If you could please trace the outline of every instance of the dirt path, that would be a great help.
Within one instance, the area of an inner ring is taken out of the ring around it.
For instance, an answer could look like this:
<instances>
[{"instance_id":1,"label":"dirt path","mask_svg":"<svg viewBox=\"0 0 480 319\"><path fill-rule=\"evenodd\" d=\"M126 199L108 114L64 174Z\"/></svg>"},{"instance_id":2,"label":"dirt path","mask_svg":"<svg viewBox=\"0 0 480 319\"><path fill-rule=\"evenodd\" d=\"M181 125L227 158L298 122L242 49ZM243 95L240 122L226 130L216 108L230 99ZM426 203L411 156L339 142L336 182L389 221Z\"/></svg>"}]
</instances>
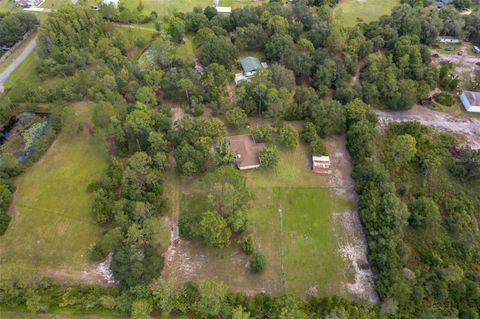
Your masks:
<instances>
[{"instance_id":1,"label":"dirt path","mask_svg":"<svg viewBox=\"0 0 480 319\"><path fill-rule=\"evenodd\" d=\"M391 122L410 121L416 120L425 125L433 127L440 131L450 131L463 136L466 140L468 145L474 149L480 149L480 118L455 117L446 113L436 111L420 106L416 105L408 111L394 112L375 111L379 118L381 127L384 126Z\"/></svg>"},{"instance_id":2,"label":"dirt path","mask_svg":"<svg viewBox=\"0 0 480 319\"><path fill-rule=\"evenodd\" d=\"M346 148L345 138L341 137L334 137L326 140L327 145L332 163L332 172L329 178L328 185L337 195L346 197L356 204L353 209L335 213L333 218L338 230L337 235L339 246L338 250L343 257L353 278L349 278L345 284L347 291L355 297L360 299L367 300L371 303L379 303L379 297L375 290L374 276L368 263L368 248L362 225L359 218L357 208L357 195L354 190L354 182L351 176L352 169L350 157Z\"/></svg>"}]
</instances>

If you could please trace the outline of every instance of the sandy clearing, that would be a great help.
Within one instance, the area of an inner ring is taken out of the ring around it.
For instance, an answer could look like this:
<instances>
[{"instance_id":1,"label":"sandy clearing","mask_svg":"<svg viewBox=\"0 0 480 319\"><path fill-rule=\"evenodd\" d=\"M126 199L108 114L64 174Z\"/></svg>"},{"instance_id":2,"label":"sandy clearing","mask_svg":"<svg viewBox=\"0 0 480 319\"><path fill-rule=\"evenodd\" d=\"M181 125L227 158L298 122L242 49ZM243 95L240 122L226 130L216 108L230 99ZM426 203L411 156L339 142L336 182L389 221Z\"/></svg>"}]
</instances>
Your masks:
<instances>
[{"instance_id":1,"label":"sandy clearing","mask_svg":"<svg viewBox=\"0 0 480 319\"><path fill-rule=\"evenodd\" d=\"M433 127L440 131L450 131L464 137L471 148L476 149L480 149L480 119L463 117L455 117L446 113L436 111L417 105L415 105L412 109L405 111L388 112L376 110L375 113L378 115L381 127L384 127L392 122L411 121L415 120L425 125Z\"/></svg>"}]
</instances>

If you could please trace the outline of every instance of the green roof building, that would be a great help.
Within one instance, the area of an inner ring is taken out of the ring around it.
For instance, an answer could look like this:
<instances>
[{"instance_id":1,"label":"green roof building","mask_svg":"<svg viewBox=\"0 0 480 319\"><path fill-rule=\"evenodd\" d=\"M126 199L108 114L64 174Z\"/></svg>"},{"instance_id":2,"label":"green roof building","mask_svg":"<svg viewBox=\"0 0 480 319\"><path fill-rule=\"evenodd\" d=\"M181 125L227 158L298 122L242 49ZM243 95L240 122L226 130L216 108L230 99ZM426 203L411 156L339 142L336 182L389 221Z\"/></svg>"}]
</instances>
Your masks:
<instances>
[{"instance_id":1,"label":"green roof building","mask_svg":"<svg viewBox=\"0 0 480 319\"><path fill-rule=\"evenodd\" d=\"M240 60L240 62L243 72L246 77L250 77L255 75L257 69L263 67L259 59L255 57L247 57L245 58Z\"/></svg>"}]
</instances>

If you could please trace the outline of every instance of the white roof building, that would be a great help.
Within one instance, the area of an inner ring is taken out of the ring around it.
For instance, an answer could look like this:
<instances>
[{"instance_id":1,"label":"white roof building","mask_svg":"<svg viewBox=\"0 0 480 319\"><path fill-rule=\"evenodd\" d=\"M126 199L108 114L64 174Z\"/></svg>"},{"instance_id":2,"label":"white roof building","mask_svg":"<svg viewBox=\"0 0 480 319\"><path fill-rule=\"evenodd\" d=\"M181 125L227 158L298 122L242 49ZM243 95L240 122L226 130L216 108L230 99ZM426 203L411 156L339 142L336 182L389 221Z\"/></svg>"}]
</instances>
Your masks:
<instances>
[{"instance_id":1,"label":"white roof building","mask_svg":"<svg viewBox=\"0 0 480 319\"><path fill-rule=\"evenodd\" d=\"M328 156L312 156L312 171L316 173L322 173L327 174L331 173L331 164L330 157Z\"/></svg>"},{"instance_id":2,"label":"white roof building","mask_svg":"<svg viewBox=\"0 0 480 319\"><path fill-rule=\"evenodd\" d=\"M464 91L461 95L460 97L461 101L467 112L471 112L480 113L480 92Z\"/></svg>"},{"instance_id":3,"label":"white roof building","mask_svg":"<svg viewBox=\"0 0 480 319\"><path fill-rule=\"evenodd\" d=\"M217 6L215 7L216 9L218 14L230 14L232 10L231 7L227 7Z\"/></svg>"},{"instance_id":4,"label":"white roof building","mask_svg":"<svg viewBox=\"0 0 480 319\"><path fill-rule=\"evenodd\" d=\"M115 6L116 7L118 7L119 1L120 0L102 0L102 3L106 5L110 5L111 4Z\"/></svg>"}]
</instances>

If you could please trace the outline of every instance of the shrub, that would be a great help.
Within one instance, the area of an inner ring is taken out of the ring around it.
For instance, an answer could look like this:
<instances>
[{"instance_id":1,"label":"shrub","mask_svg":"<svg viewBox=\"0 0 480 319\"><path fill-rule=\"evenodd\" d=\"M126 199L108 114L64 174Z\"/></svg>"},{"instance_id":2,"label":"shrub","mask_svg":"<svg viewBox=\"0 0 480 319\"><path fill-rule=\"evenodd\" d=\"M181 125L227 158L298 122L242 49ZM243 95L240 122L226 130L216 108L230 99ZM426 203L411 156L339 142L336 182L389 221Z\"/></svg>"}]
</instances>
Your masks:
<instances>
[{"instance_id":1,"label":"shrub","mask_svg":"<svg viewBox=\"0 0 480 319\"><path fill-rule=\"evenodd\" d=\"M306 143L311 143L317 139L317 135L316 128L314 124L310 122L306 122L303 129L302 128L301 136L300 136L303 142L304 141Z\"/></svg>"},{"instance_id":2,"label":"shrub","mask_svg":"<svg viewBox=\"0 0 480 319\"><path fill-rule=\"evenodd\" d=\"M273 134L275 131L274 127L269 124L265 124L261 125L253 125L251 128L251 133L253 136L256 142L260 143L265 142L269 142L272 140Z\"/></svg>"},{"instance_id":3,"label":"shrub","mask_svg":"<svg viewBox=\"0 0 480 319\"><path fill-rule=\"evenodd\" d=\"M254 252L254 240L252 235L248 235L240 244L242 250L245 254L250 255Z\"/></svg>"},{"instance_id":4,"label":"shrub","mask_svg":"<svg viewBox=\"0 0 480 319\"><path fill-rule=\"evenodd\" d=\"M263 167L272 169L276 167L278 163L279 157L277 149L274 147L265 147L260 151L259 156L260 162Z\"/></svg>"},{"instance_id":5,"label":"shrub","mask_svg":"<svg viewBox=\"0 0 480 319\"><path fill-rule=\"evenodd\" d=\"M247 124L248 120L248 119L247 115L243 109L236 107L226 112L226 119L228 123L236 128L240 128L245 126Z\"/></svg>"},{"instance_id":6,"label":"shrub","mask_svg":"<svg viewBox=\"0 0 480 319\"><path fill-rule=\"evenodd\" d=\"M441 92L434 95L434 100L438 103L447 106L452 106L454 103L455 99L454 95L448 92Z\"/></svg>"},{"instance_id":7,"label":"shrub","mask_svg":"<svg viewBox=\"0 0 480 319\"><path fill-rule=\"evenodd\" d=\"M432 226L440 221L440 211L438 206L432 199L428 197L423 196L416 199L409 207L411 214L409 221L410 225L415 228L425 228L428 226Z\"/></svg>"},{"instance_id":8,"label":"shrub","mask_svg":"<svg viewBox=\"0 0 480 319\"><path fill-rule=\"evenodd\" d=\"M296 129L291 125L284 125L279 131L279 137L282 144L286 146L291 148L295 148L297 146L298 142L298 133Z\"/></svg>"},{"instance_id":9,"label":"shrub","mask_svg":"<svg viewBox=\"0 0 480 319\"><path fill-rule=\"evenodd\" d=\"M250 261L250 270L254 273L258 273L262 272L265 268L266 264L266 258L262 253L256 252L252 254Z\"/></svg>"},{"instance_id":10,"label":"shrub","mask_svg":"<svg viewBox=\"0 0 480 319\"><path fill-rule=\"evenodd\" d=\"M310 149L311 155L319 155L317 156L324 155L328 155L327 149L325 145L320 139L316 139L310 143Z\"/></svg>"}]
</instances>

